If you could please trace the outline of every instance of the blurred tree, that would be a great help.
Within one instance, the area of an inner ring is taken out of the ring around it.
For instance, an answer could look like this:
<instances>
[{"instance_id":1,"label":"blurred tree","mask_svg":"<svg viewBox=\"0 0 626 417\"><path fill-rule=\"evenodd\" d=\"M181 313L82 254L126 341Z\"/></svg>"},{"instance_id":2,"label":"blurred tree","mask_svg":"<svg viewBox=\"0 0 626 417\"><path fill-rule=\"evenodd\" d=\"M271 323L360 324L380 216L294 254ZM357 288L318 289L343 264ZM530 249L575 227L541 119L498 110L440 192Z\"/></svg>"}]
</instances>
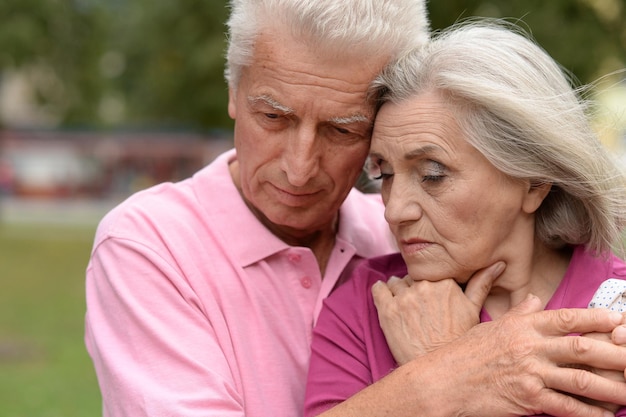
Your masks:
<instances>
[{"instance_id":1,"label":"blurred tree","mask_svg":"<svg viewBox=\"0 0 626 417\"><path fill-rule=\"evenodd\" d=\"M0 5L0 81L9 75L19 74L29 84L29 91L38 105L53 118L67 123L88 122L93 118L100 94L101 87L98 72L98 62L106 35L108 19L96 3L85 0L68 1L64 0L1 0Z\"/></svg>"},{"instance_id":2,"label":"blurred tree","mask_svg":"<svg viewBox=\"0 0 626 417\"><path fill-rule=\"evenodd\" d=\"M566 69L572 73L580 82L588 83L610 72L626 67L626 2L622 0L522 0L430 0L429 11L433 29L443 28L461 19L473 16L482 16L507 19L518 23L533 35L542 47Z\"/></svg>"},{"instance_id":3,"label":"blurred tree","mask_svg":"<svg viewBox=\"0 0 626 417\"><path fill-rule=\"evenodd\" d=\"M39 105L63 125L181 127L201 129L230 128L232 123L227 114L227 88L223 77L227 0L1 0L0 5L0 79L16 72L26 74L33 85ZM599 76L626 66L626 0L431 0L428 4L433 29L443 28L458 20L472 16L500 17L520 21L552 56L585 84Z\"/></svg>"},{"instance_id":4,"label":"blurred tree","mask_svg":"<svg viewBox=\"0 0 626 417\"><path fill-rule=\"evenodd\" d=\"M117 12L119 19L115 22L110 47L122 56L125 63L125 69L113 86L121 96L125 97L128 108L127 122L165 126L231 127L231 122L226 111L227 87L223 77L225 40L225 21L227 17L226 1L221 0L136 0L124 3Z\"/></svg>"}]
</instances>

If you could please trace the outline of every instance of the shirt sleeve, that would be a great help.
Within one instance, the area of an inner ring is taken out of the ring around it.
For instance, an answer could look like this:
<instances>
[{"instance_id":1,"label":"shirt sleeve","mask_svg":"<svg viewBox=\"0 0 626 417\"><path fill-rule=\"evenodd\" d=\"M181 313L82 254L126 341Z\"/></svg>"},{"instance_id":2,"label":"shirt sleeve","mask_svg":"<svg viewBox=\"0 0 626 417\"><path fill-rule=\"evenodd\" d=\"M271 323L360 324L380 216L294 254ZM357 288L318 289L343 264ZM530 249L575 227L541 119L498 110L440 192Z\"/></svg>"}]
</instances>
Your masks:
<instances>
[{"instance_id":1,"label":"shirt sleeve","mask_svg":"<svg viewBox=\"0 0 626 417\"><path fill-rule=\"evenodd\" d=\"M217 338L213 325L208 319L193 291L184 279L176 264L164 258L147 246L130 239L107 238L94 250L87 272L87 306L85 343L94 363L103 399L103 417L207 416L244 417L242 402L223 350Z\"/></svg>"},{"instance_id":2,"label":"shirt sleeve","mask_svg":"<svg viewBox=\"0 0 626 417\"><path fill-rule=\"evenodd\" d=\"M588 305L589 308L605 308L619 312L626 312L626 264L620 259L613 255L612 258L612 266L611 275L612 277L602 282L598 289L597 289Z\"/></svg>"},{"instance_id":3,"label":"shirt sleeve","mask_svg":"<svg viewBox=\"0 0 626 417\"><path fill-rule=\"evenodd\" d=\"M588 306L590 308L604 308L621 313L626 312L626 281L619 279L608 279L602 283L593 296Z\"/></svg>"}]
</instances>

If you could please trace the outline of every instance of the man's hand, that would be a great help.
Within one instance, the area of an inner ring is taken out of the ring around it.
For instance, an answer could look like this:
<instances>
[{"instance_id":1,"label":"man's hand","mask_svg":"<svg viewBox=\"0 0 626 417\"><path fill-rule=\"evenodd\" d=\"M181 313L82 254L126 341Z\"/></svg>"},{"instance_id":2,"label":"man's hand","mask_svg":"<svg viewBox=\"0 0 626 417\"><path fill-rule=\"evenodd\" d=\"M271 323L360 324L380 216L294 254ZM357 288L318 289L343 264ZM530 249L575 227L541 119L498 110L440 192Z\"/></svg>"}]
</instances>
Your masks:
<instances>
[{"instance_id":1,"label":"man's hand","mask_svg":"<svg viewBox=\"0 0 626 417\"><path fill-rule=\"evenodd\" d=\"M611 380L581 369L562 368L560 364L575 363L603 369L622 370L626 368L626 348L590 338L569 336L573 333L612 332L621 322L621 315L598 309L569 309L542 311L542 303L537 297L529 296L526 300L495 321L478 324L452 342L430 352L417 357L324 414L325 417L376 415L447 417L455 416L509 417L546 413L558 417L610 417L612 413L603 408L580 401L577 395L618 405L626 396L626 383Z\"/></svg>"},{"instance_id":2,"label":"man's hand","mask_svg":"<svg viewBox=\"0 0 626 417\"><path fill-rule=\"evenodd\" d=\"M612 380L586 370L562 367L561 364L572 363L602 369L623 371L626 367L626 348L590 338L569 336L573 333L610 332L621 322L621 315L598 309L569 309L541 311L541 302L537 297L529 296L526 300L497 320L477 325L455 341L419 359L442 360L448 361L445 372L438 371L441 377L450 379L449 385L455 387L455 397L459 402L450 406L456 410L462 410L461 415L502 416L534 415L543 413L560 417L605 417L606 409L580 401L579 397L586 397L605 403L620 404L626 397L626 383Z\"/></svg>"},{"instance_id":3,"label":"man's hand","mask_svg":"<svg viewBox=\"0 0 626 417\"><path fill-rule=\"evenodd\" d=\"M452 280L437 282L414 282L408 278L392 278L387 285L379 283L372 288L380 322L392 352L397 361L415 369L423 384L429 383L428 395L438 407L427 411L433 415L479 415L483 417L519 416L544 413L560 417L604 417L626 398L626 385L620 377L626 368L626 347L617 346L626 343L626 329L620 315L603 310L573 309L542 311L540 299L532 296L495 321L478 325L478 315L493 281L501 272L501 267L493 266L476 274L469 282L465 292ZM573 337L572 333L588 334L593 337ZM576 369L562 364L577 364ZM455 394L450 396L449 387L453 387ZM606 343L610 334L614 343ZM591 368L604 371L589 372Z\"/></svg>"},{"instance_id":4,"label":"man's hand","mask_svg":"<svg viewBox=\"0 0 626 417\"><path fill-rule=\"evenodd\" d=\"M609 343L613 343L619 345L626 345L626 326L617 326L611 333L604 333L594 332L585 334L582 336ZM615 381L626 382L626 370L622 371L591 368L584 366L580 366L581 369L585 369L603 377ZM605 408L610 411L615 412L620 406L618 405L592 400L581 398L582 401ZM626 313L622 313L624 318L622 322L626 322ZM626 405L626 398L619 404L622 405ZM575 365L571 365L571 367L576 367Z\"/></svg>"},{"instance_id":5,"label":"man's hand","mask_svg":"<svg viewBox=\"0 0 626 417\"><path fill-rule=\"evenodd\" d=\"M502 272L506 266L502 261L475 273L468 283L464 294L460 286L452 279L435 282L423 281L414 281L409 275L403 278L391 277L386 284L380 282L373 286L372 291L374 301L378 311L379 320L392 354L399 364L403 364L418 356L434 350L452 341L480 322L479 314L493 282Z\"/></svg>"}]
</instances>

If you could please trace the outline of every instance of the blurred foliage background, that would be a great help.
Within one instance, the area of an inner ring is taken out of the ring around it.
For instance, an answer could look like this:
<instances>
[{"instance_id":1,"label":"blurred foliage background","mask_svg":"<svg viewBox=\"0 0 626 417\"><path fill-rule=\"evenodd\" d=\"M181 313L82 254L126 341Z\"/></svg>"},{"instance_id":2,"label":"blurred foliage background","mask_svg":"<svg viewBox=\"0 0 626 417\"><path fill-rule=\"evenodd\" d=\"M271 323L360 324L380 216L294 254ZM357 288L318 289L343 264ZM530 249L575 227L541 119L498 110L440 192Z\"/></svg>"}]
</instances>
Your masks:
<instances>
[{"instance_id":1,"label":"blurred foliage background","mask_svg":"<svg viewBox=\"0 0 626 417\"><path fill-rule=\"evenodd\" d=\"M0 89L0 123L17 125L32 124L47 127L71 126L108 127L130 126L210 128L231 128L231 122L226 112L227 89L223 77L223 66L225 21L228 12L226 0L1 0L0 8ZM584 84L614 70L626 67L626 0L430 0L428 7L433 29L442 28L460 19L474 15L520 19L544 48ZM30 118L23 117L19 110L30 109Z\"/></svg>"}]
</instances>

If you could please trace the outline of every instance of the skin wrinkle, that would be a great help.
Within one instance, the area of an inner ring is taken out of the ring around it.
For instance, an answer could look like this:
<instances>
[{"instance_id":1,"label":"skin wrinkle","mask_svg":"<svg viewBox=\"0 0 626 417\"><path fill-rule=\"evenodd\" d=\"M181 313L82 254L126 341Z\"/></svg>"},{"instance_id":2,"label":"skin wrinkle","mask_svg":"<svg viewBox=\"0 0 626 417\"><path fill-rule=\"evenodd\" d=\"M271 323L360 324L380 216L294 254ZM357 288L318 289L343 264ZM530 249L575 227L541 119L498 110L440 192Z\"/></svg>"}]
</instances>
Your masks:
<instances>
[{"instance_id":1,"label":"skin wrinkle","mask_svg":"<svg viewBox=\"0 0 626 417\"><path fill-rule=\"evenodd\" d=\"M557 252L544 250L534 238L534 213L545 195L544 190L532 188L526 182L512 179L496 169L484 156L467 141L455 117L454 109L438 91L432 90L396 103L388 102L381 107L376 121L370 154L377 156L382 176L381 193L386 206L385 215L408 267L409 275L416 280L426 279L434 281L452 277L462 284L475 272L498 261L505 261L508 269L494 282L490 295L485 302L485 307L493 319L499 317L531 293L539 295L545 303L557 286L567 267L568 257Z\"/></svg>"},{"instance_id":2,"label":"skin wrinkle","mask_svg":"<svg viewBox=\"0 0 626 417\"><path fill-rule=\"evenodd\" d=\"M295 114L295 110L287 106L280 103L269 95L265 94L257 97L249 96L248 99L252 106L258 103L263 103L280 112L286 115ZM331 117L328 122L339 125L347 125L364 123L372 127L373 123L370 117L362 114L355 114L350 116L340 117Z\"/></svg>"},{"instance_id":3,"label":"skin wrinkle","mask_svg":"<svg viewBox=\"0 0 626 417\"><path fill-rule=\"evenodd\" d=\"M367 87L385 63L379 56L344 56L337 58L321 57L301 42L288 36L281 36L280 30L270 30L257 36L253 65L243 68L238 86L229 90L229 115L236 120L235 133L238 160L230 164L231 175L245 202L261 223L282 240L294 246L307 246L313 250L323 272L334 242L339 208L360 174L369 149L375 108L367 99Z\"/></svg>"}]
</instances>

